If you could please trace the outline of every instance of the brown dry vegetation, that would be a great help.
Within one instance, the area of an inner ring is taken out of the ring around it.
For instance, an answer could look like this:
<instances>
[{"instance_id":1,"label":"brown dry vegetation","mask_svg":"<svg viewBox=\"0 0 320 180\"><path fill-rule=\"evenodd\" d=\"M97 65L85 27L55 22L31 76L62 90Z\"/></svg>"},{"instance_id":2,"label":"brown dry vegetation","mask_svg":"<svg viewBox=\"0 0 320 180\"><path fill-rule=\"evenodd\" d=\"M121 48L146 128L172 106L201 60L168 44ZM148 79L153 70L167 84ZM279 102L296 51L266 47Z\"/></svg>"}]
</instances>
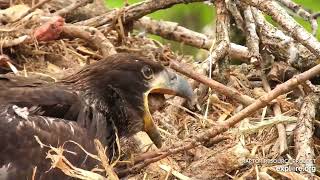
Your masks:
<instances>
[{"instance_id":1,"label":"brown dry vegetation","mask_svg":"<svg viewBox=\"0 0 320 180\"><path fill-rule=\"evenodd\" d=\"M115 10L107 10L99 0L92 2L87 0L77 1L47 0L38 6L26 0L24 5L7 0L0 0L0 29L1 39L0 72L39 78L49 81L53 81L76 71L87 64L100 60L104 57L119 52L132 52L147 56L188 77L198 98L198 107L189 109L184 100L177 97L167 97L167 101L163 108L153 113L154 120L158 125L164 140L163 149L157 149L143 132L130 138L120 139L123 157L116 164L108 165L102 145L96 142L97 153L88 157L99 159L101 163L98 168L104 173L80 169L71 165L63 155L64 147L51 147L47 161L52 160L54 168L59 168L67 175L82 179L116 179L120 176L127 175L130 179L291 179L318 178L318 171L307 172L303 170L292 172L282 171L287 167L318 168L319 142L317 135L319 124L317 120L318 87L320 67L317 63L320 56L320 44L314 37L295 22L288 14L293 2L289 0L273 1L246 0L234 1L215 0L210 4L218 8L213 39L203 34L189 30L173 22L157 21L144 16L152 12L181 3L201 2L201 0L149 0ZM178 53L173 53L169 46L148 38L145 33L154 34L208 51L201 55L201 62L195 62L193 57ZM61 27L61 31L43 39L35 33L38 28L46 27L46 24L56 24L56 15L64 17L66 22ZM242 32L246 37L246 46L231 43L229 37L231 20ZM298 14L305 17L317 28L312 14L300 8ZM263 16L262 11L272 17L279 27L269 24ZM241 65L232 65L234 59L241 60ZM285 11L279 4L290 8ZM42 139L38 139L39 147Z\"/></svg>"}]
</instances>

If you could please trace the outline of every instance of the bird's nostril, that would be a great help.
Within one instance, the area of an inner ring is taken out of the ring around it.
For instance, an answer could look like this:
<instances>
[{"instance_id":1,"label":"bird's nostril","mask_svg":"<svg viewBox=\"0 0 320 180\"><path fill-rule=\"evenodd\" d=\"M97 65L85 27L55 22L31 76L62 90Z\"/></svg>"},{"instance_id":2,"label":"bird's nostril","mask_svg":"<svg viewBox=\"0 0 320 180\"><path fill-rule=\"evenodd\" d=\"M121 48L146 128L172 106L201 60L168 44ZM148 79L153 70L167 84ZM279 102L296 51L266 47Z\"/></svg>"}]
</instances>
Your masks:
<instances>
[{"instance_id":1,"label":"bird's nostril","mask_svg":"<svg viewBox=\"0 0 320 180\"><path fill-rule=\"evenodd\" d=\"M170 75L170 80L174 80L178 78L177 77L176 74L172 73Z\"/></svg>"}]
</instances>

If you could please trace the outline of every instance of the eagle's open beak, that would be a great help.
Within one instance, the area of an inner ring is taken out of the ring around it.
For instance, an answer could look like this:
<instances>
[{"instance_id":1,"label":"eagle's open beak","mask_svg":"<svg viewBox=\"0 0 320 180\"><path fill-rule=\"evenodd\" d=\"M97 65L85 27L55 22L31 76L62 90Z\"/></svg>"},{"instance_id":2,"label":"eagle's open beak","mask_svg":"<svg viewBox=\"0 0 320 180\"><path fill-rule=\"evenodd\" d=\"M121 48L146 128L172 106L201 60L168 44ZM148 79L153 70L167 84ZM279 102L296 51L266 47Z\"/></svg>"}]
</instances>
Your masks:
<instances>
[{"instance_id":1,"label":"eagle's open beak","mask_svg":"<svg viewBox=\"0 0 320 180\"><path fill-rule=\"evenodd\" d=\"M151 82L150 83L150 88L144 95L144 107L145 111L144 118L144 130L149 136L156 146L159 148L162 146L162 142L160 133L157 127L154 123L151 114L149 110L148 100L148 96L150 93L154 93L174 95L179 96L185 98L190 101L191 104L195 104L196 100L191 87L187 81L183 78L172 72L165 70L155 75L155 76Z\"/></svg>"}]
</instances>

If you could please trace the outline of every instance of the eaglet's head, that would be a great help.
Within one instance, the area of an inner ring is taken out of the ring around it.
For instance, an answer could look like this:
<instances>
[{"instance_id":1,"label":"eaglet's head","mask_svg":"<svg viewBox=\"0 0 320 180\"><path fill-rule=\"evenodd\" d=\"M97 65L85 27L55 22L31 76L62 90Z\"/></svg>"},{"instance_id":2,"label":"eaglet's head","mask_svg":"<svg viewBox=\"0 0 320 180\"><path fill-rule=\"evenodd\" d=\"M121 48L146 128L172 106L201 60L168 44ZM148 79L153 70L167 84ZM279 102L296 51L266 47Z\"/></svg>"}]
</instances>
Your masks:
<instances>
[{"instance_id":1,"label":"eaglet's head","mask_svg":"<svg viewBox=\"0 0 320 180\"><path fill-rule=\"evenodd\" d=\"M94 92L96 97L105 101L110 106L121 106L122 111L125 116L114 122L120 135L126 135L135 133L142 130L146 131L155 144L159 147L161 146L161 140L159 132L153 121L149 110L148 101L148 95L151 93L168 94L180 96L192 101L193 97L193 93L191 88L185 79L170 71L159 63L138 55L123 53L112 55L103 60L88 66L76 74L69 77L63 80L66 83L70 82L75 84L79 90L84 91ZM110 89L117 94L110 94Z\"/></svg>"}]
</instances>

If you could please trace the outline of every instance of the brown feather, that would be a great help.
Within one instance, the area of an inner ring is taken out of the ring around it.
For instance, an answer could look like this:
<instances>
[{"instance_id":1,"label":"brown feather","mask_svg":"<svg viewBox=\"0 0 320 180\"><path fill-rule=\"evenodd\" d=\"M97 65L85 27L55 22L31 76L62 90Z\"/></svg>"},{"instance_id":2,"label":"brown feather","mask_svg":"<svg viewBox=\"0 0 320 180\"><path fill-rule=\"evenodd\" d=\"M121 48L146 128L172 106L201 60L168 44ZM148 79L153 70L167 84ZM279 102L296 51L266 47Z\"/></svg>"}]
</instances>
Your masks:
<instances>
[{"instance_id":1,"label":"brown feather","mask_svg":"<svg viewBox=\"0 0 320 180\"><path fill-rule=\"evenodd\" d=\"M0 117L0 137L2 140L0 143L0 164L12 163L11 172L21 172L21 176L16 176L12 173L8 178L29 177L33 166L38 166L38 173L45 179L49 177L54 177L61 174L54 170L49 173L44 173L49 167L48 161L44 160L46 149L41 149L35 140L34 135L39 136L40 140L47 144L57 146L68 140L73 140L81 144L89 150L93 150L92 143L92 138L98 138L102 143L108 147L108 154L111 161L117 153L117 146L115 142L115 132L120 137L125 136L129 136L143 129L143 94L148 88L141 73L141 69L146 65L152 67L154 74L165 69L159 64L141 57L130 54L116 54L94 64L88 66L77 73L63 79L56 83L48 83L43 81L20 77L14 77L6 75L0 76ZM27 120L22 117L16 115L12 108L13 104L23 107L28 107L30 115ZM76 157L69 155L77 167L85 156L75 145L67 149L81 154ZM53 122L48 125L43 119L49 118L53 119ZM93 168L89 162L85 166L86 169ZM66 121L58 118L76 121L76 123Z\"/></svg>"}]
</instances>

